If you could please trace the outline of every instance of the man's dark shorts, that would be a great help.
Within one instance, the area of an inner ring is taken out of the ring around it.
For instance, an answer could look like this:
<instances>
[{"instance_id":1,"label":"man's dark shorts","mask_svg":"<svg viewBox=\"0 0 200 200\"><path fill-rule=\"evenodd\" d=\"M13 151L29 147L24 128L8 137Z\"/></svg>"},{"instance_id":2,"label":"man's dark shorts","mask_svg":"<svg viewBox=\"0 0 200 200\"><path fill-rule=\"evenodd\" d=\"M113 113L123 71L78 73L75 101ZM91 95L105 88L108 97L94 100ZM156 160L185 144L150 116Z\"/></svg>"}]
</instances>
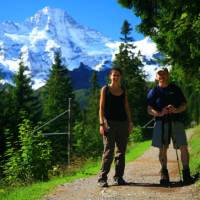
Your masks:
<instances>
[{"instance_id":1,"label":"man's dark shorts","mask_svg":"<svg viewBox=\"0 0 200 200\"><path fill-rule=\"evenodd\" d=\"M169 143L169 134L171 134L171 136L174 146L174 148L179 148L180 146L187 145L187 140L185 131L183 123L178 121L172 121L171 124L171 133L169 133L169 124L168 122L164 122L160 120L159 120L155 122L155 126L153 132L152 146L160 148L163 146L163 142L166 145L170 144ZM162 138L162 133L163 135L163 137ZM165 132L163 133L161 132Z\"/></svg>"}]
</instances>

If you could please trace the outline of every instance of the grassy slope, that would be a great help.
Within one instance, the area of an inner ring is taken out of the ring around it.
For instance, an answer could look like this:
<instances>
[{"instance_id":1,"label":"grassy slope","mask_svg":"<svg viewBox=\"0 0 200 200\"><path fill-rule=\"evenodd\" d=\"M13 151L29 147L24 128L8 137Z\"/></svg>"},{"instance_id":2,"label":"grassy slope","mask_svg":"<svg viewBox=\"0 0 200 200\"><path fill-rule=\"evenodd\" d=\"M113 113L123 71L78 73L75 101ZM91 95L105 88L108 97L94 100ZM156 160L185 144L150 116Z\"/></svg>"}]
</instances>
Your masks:
<instances>
[{"instance_id":1,"label":"grassy slope","mask_svg":"<svg viewBox=\"0 0 200 200\"><path fill-rule=\"evenodd\" d=\"M198 171L200 174L200 126L199 126L195 128L194 133L192 136L192 137L189 143L190 149L190 165L192 173L192 174L196 174Z\"/></svg>"},{"instance_id":2,"label":"grassy slope","mask_svg":"<svg viewBox=\"0 0 200 200\"><path fill-rule=\"evenodd\" d=\"M33 184L29 186L22 187L16 188L9 190L4 189L0 189L0 200L28 200L26 199L33 200L40 199L46 194L54 188L60 184L67 183L65 182L70 182L76 179L86 177L97 174L100 168L100 160L96 161L91 161L85 164L82 168L82 169L69 176L65 177L58 177L51 180L47 182L41 182ZM129 148L128 148L126 160L129 161L133 160L137 158L144 153L144 151L148 149L150 145L150 141L134 144L129 145Z\"/></svg>"}]
</instances>

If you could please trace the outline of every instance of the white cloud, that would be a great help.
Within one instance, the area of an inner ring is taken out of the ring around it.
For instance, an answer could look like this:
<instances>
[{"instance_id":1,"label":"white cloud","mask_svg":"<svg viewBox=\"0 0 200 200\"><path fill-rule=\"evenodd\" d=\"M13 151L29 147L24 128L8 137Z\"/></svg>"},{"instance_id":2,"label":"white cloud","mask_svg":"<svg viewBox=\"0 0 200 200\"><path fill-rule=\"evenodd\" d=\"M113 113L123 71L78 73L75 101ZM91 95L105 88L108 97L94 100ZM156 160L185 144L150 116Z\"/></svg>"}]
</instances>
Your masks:
<instances>
[{"instance_id":1,"label":"white cloud","mask_svg":"<svg viewBox=\"0 0 200 200\"><path fill-rule=\"evenodd\" d=\"M145 39L138 41L134 42L134 43L136 47L135 52L136 50L136 52L140 50L141 54L147 56L145 57L149 59L154 55L152 54L158 53L158 51L155 43L151 41L152 40L148 37L145 38Z\"/></svg>"},{"instance_id":2,"label":"white cloud","mask_svg":"<svg viewBox=\"0 0 200 200\"><path fill-rule=\"evenodd\" d=\"M44 80L38 79L34 79L33 82L33 86L32 86L34 90L35 90L45 85L46 81Z\"/></svg>"},{"instance_id":3,"label":"white cloud","mask_svg":"<svg viewBox=\"0 0 200 200\"><path fill-rule=\"evenodd\" d=\"M152 58L154 54L158 53L158 51L155 43L148 37L147 37L142 40L132 42L136 48L133 51L133 52L138 53L140 50L141 55L145 56L147 59L151 59ZM153 81L155 78L155 69L159 67L156 65L148 65L144 63L144 71L145 71L147 75L147 79ZM106 47L107 46L112 49L112 60L116 59L115 58L115 54L117 54L119 49L119 44L120 46L121 42L115 42L111 43L106 43Z\"/></svg>"}]
</instances>

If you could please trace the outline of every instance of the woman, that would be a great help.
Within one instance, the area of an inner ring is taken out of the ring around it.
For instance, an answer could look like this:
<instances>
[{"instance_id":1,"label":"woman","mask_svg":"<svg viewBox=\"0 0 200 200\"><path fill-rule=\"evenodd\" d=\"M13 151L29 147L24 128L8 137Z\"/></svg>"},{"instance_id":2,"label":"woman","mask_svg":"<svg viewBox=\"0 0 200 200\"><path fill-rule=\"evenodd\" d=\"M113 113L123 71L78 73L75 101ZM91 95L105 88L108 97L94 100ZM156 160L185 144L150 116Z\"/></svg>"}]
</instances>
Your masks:
<instances>
[{"instance_id":1,"label":"woman","mask_svg":"<svg viewBox=\"0 0 200 200\"><path fill-rule=\"evenodd\" d=\"M128 138L128 136L132 129L132 123L130 111L128 102L127 93L121 86L122 71L118 68L112 68L109 75L111 82L109 85L105 86L101 89L100 102L99 116L100 124L100 134L103 136L104 150L102 157L102 165L98 181L98 185L102 187L108 187L107 180L107 176L110 170L113 159L115 147L116 144L115 164L115 168L114 183L117 185L125 185L126 183L123 178L124 171L125 167L125 154Z\"/></svg>"}]
</instances>

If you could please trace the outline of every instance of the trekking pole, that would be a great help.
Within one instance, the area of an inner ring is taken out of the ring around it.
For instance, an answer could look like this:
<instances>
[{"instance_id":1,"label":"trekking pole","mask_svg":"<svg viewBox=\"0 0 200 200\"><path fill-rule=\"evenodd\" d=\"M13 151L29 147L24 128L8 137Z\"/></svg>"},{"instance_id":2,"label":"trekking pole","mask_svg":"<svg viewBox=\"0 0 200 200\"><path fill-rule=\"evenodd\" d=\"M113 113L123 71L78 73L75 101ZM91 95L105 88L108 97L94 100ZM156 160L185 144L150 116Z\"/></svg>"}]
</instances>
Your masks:
<instances>
[{"instance_id":1,"label":"trekking pole","mask_svg":"<svg viewBox=\"0 0 200 200\"><path fill-rule=\"evenodd\" d=\"M179 158L177 148L176 140L174 134L173 136L174 145L175 149L176 155L178 170L179 172L180 182L182 182L181 170L180 169Z\"/></svg>"},{"instance_id":2,"label":"trekking pole","mask_svg":"<svg viewBox=\"0 0 200 200\"><path fill-rule=\"evenodd\" d=\"M176 153L176 157L178 169L180 180L181 184L182 182L181 169L180 167L178 154L176 142L175 137L174 140L174 144Z\"/></svg>"},{"instance_id":3,"label":"trekking pole","mask_svg":"<svg viewBox=\"0 0 200 200\"><path fill-rule=\"evenodd\" d=\"M170 114L168 116L169 127L168 128L169 133L168 131L169 137L169 144L170 142L170 138L172 137L174 141L174 145L176 154L177 164L179 173L180 181L181 182L182 182L181 171L180 169L179 158L178 154L176 141L174 133L172 136L172 120Z\"/></svg>"},{"instance_id":4,"label":"trekking pole","mask_svg":"<svg viewBox=\"0 0 200 200\"><path fill-rule=\"evenodd\" d=\"M180 182L182 182L181 171L179 162L177 149L176 147L176 156L178 165L178 169L180 180Z\"/></svg>"},{"instance_id":5,"label":"trekking pole","mask_svg":"<svg viewBox=\"0 0 200 200\"><path fill-rule=\"evenodd\" d=\"M162 133L161 137L162 145L163 153L164 151L165 144L164 137L164 121L162 118L162 123L161 130L162 128ZM162 162L164 162L163 155L162 156Z\"/></svg>"},{"instance_id":6,"label":"trekking pole","mask_svg":"<svg viewBox=\"0 0 200 200\"><path fill-rule=\"evenodd\" d=\"M169 123L170 123L169 126L169 131L173 139L175 151L176 153L177 164L179 173L180 181L181 183L182 181L181 172L180 168L179 159L177 148L177 146L176 139L174 134L172 134L172 121L170 117L170 114L169 116L169 120L170 118Z\"/></svg>"}]
</instances>

